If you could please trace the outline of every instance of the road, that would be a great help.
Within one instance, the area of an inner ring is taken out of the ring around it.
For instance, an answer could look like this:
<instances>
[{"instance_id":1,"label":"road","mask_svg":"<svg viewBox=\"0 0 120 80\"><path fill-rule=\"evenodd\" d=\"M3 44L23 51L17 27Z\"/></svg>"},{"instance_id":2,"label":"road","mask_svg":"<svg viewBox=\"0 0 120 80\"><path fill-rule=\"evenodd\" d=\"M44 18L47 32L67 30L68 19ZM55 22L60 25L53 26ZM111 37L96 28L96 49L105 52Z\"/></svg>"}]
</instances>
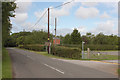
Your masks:
<instances>
[{"instance_id":1,"label":"road","mask_svg":"<svg viewBox=\"0 0 120 80\"><path fill-rule=\"evenodd\" d=\"M88 66L79 65L63 61L55 59L50 58L39 54L33 53L35 52L30 52L28 51L15 48L7 48L8 51L10 55L12 61L13 73L13 77L16 78L117 78L117 75L109 73L95 69L92 68Z\"/></svg>"}]
</instances>

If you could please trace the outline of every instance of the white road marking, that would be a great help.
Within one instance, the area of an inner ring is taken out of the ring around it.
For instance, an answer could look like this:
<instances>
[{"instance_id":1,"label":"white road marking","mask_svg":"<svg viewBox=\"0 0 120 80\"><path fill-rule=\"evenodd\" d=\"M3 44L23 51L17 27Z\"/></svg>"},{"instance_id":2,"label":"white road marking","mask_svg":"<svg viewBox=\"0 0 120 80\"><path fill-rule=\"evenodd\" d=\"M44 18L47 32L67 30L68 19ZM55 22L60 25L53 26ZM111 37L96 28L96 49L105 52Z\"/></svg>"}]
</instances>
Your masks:
<instances>
[{"instance_id":1,"label":"white road marking","mask_svg":"<svg viewBox=\"0 0 120 80\"><path fill-rule=\"evenodd\" d=\"M59 72L60 73L64 74L64 72L57 69L53 67L46 64L43 64L46 66L50 68Z\"/></svg>"}]
</instances>

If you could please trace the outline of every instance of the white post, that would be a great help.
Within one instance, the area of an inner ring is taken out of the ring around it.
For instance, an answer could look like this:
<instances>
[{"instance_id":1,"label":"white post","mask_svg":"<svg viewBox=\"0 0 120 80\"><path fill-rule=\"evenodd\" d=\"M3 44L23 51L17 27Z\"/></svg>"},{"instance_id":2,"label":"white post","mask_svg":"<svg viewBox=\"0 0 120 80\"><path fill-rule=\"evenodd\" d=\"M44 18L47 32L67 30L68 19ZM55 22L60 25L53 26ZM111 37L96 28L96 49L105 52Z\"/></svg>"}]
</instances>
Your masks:
<instances>
[{"instance_id":1,"label":"white post","mask_svg":"<svg viewBox=\"0 0 120 80\"><path fill-rule=\"evenodd\" d=\"M82 41L82 59L84 59L84 43L86 43Z\"/></svg>"}]
</instances>

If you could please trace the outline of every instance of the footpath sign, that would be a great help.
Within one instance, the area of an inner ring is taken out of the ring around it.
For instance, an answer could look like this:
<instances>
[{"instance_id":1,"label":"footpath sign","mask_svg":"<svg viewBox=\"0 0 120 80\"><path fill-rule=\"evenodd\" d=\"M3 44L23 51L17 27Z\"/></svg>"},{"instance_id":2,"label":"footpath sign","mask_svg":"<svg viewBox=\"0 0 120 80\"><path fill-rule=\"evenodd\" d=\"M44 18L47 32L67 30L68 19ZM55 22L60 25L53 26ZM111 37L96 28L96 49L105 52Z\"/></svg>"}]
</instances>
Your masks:
<instances>
[{"instance_id":1,"label":"footpath sign","mask_svg":"<svg viewBox=\"0 0 120 80\"><path fill-rule=\"evenodd\" d=\"M49 51L50 53L51 42L45 42L46 50L47 53L47 46L49 46Z\"/></svg>"},{"instance_id":2,"label":"footpath sign","mask_svg":"<svg viewBox=\"0 0 120 80\"><path fill-rule=\"evenodd\" d=\"M45 46L50 46L51 43L49 42L45 42Z\"/></svg>"}]
</instances>

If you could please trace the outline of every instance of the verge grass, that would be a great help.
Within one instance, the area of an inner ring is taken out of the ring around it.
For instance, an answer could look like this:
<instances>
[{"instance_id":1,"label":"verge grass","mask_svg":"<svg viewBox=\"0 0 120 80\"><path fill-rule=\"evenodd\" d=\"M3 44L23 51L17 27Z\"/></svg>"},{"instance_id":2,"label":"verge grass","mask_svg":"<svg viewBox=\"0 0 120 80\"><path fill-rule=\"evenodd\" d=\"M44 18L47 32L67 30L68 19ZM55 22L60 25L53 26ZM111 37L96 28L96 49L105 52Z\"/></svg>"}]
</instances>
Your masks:
<instances>
[{"instance_id":1,"label":"verge grass","mask_svg":"<svg viewBox=\"0 0 120 80\"><path fill-rule=\"evenodd\" d=\"M87 59L87 55L83 55L85 56L85 59L79 59L80 60L98 60L96 61L105 60L118 60L118 56L116 55L99 55L101 56L94 55L90 56L90 59ZM33 50L22 49L25 50L37 53L38 54L42 54L40 55L47 56L53 58L63 59L70 60L78 60L78 59L66 58L57 56L50 54L49 54L46 52L32 51ZM20 47L19 49L21 49Z\"/></svg>"},{"instance_id":2,"label":"verge grass","mask_svg":"<svg viewBox=\"0 0 120 80\"><path fill-rule=\"evenodd\" d=\"M2 78L12 78L12 66L10 57L7 50L4 48L2 50Z\"/></svg>"},{"instance_id":3,"label":"verge grass","mask_svg":"<svg viewBox=\"0 0 120 80\"><path fill-rule=\"evenodd\" d=\"M120 69L119 67L118 72L119 78L120 76Z\"/></svg>"}]
</instances>

